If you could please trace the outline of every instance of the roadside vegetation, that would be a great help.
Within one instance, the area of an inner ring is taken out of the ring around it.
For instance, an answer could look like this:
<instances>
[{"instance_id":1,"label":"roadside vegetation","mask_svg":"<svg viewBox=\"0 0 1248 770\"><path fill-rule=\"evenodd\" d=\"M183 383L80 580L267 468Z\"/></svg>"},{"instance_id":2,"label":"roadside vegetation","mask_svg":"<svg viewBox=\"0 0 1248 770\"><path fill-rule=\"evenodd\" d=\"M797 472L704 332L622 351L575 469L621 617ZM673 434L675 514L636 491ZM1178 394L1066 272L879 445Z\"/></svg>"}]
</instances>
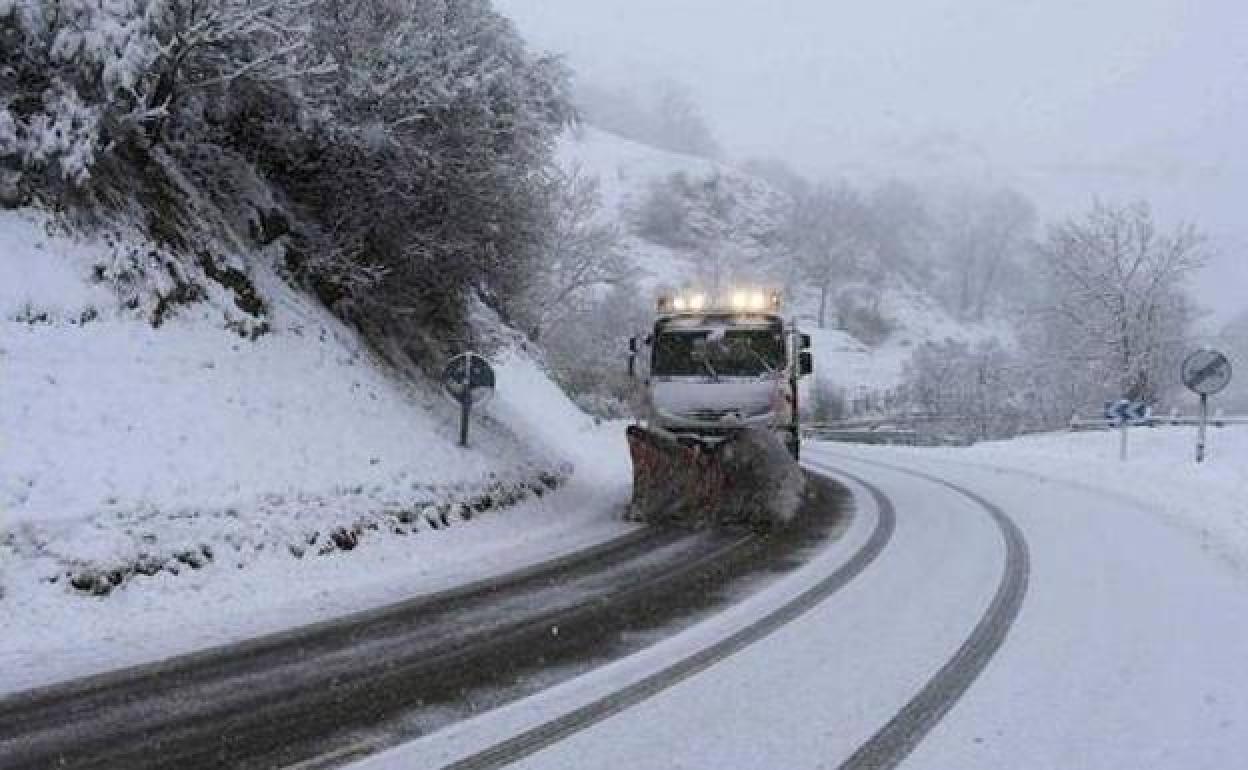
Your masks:
<instances>
[{"instance_id":1,"label":"roadside vegetation","mask_svg":"<svg viewBox=\"0 0 1248 770\"><path fill-rule=\"evenodd\" d=\"M397 344L430 369L447 349L471 335L465 321L469 300L481 299L507 317L523 313L523 301L545 293L533 284L546 278L536 267L558 233L565 200L581 188L552 165L552 142L575 117L569 96L569 73L557 58L534 54L487 0L444 2L425 0L148 0L3 1L0 7L0 200L7 207L34 205L59 211L72 227L136 226L188 264L215 268L278 243L281 272L377 339ZM178 299L191 303L198 292L191 286ZM218 278L242 284L242 274Z\"/></svg>"}]
</instances>

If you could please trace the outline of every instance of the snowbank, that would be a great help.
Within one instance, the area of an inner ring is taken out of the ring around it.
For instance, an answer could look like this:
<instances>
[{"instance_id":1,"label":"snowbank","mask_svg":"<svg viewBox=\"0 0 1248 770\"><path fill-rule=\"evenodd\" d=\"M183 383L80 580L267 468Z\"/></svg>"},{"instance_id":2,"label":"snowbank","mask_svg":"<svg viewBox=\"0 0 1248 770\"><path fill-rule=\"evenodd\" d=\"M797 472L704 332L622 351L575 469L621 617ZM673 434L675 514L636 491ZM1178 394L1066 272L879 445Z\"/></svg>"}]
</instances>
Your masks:
<instances>
[{"instance_id":1,"label":"snowbank","mask_svg":"<svg viewBox=\"0 0 1248 770\"><path fill-rule=\"evenodd\" d=\"M628 451L623 422L604 422L588 416L573 404L533 359L514 349L505 349L495 356L494 365L499 382L495 399L487 406L491 415L515 431L572 463L576 480L611 488L614 495L626 495L631 481L631 468L628 461Z\"/></svg>"},{"instance_id":2,"label":"snowbank","mask_svg":"<svg viewBox=\"0 0 1248 770\"><path fill-rule=\"evenodd\" d=\"M1137 507L1142 513L1159 515L1182 532L1199 539L1206 548L1243 570L1248 569L1248 426L1231 426L1211 429L1207 463L1195 464L1196 428L1165 427L1132 429L1128 462L1120 462L1118 432L1049 434L955 449L911 449L855 447L855 452L904 456L915 451L928 458L987 466L1072 483L1118 497Z\"/></svg>"}]
</instances>

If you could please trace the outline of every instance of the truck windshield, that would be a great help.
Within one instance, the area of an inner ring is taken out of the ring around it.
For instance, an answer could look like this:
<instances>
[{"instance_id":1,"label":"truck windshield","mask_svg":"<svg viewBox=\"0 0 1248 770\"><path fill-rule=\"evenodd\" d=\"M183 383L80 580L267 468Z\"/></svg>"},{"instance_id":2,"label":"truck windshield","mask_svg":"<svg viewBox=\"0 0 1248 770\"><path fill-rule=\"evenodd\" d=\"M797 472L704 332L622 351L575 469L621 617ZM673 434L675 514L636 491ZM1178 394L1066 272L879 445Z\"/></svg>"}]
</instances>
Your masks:
<instances>
[{"instance_id":1,"label":"truck windshield","mask_svg":"<svg viewBox=\"0 0 1248 770\"><path fill-rule=\"evenodd\" d=\"M759 376L783 368L785 359L784 337L781 331L772 329L726 330L697 329L693 330L665 330L658 334L655 341L652 374L659 376Z\"/></svg>"}]
</instances>

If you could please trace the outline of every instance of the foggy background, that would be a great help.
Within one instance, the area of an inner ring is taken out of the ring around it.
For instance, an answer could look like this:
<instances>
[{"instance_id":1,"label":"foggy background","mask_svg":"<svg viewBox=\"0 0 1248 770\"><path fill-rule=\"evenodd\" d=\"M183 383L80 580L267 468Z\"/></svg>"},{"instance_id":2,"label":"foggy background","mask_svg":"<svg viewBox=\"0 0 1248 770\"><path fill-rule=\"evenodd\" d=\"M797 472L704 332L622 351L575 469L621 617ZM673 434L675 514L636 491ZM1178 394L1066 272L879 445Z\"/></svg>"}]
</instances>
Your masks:
<instances>
[{"instance_id":1,"label":"foggy background","mask_svg":"<svg viewBox=\"0 0 1248 770\"><path fill-rule=\"evenodd\" d=\"M1116 202L1147 198L1161 223L1191 220L1210 236L1216 256L1198 279L1200 301L1212 310L1211 328L1248 307L1248 229L1240 212L1248 190L1248 162L1239 151L1248 123L1248 4L1231 0L1191 3L1174 0L1003 2L999 0L889 0L869 5L809 0L732 0L497 0L535 46L565 54L582 85L643 90L672 79L690 88L730 162L772 155L808 176L870 181L895 175L931 183L962 181L1010 185L1032 197L1047 219L1086 209L1095 196Z\"/></svg>"}]
</instances>

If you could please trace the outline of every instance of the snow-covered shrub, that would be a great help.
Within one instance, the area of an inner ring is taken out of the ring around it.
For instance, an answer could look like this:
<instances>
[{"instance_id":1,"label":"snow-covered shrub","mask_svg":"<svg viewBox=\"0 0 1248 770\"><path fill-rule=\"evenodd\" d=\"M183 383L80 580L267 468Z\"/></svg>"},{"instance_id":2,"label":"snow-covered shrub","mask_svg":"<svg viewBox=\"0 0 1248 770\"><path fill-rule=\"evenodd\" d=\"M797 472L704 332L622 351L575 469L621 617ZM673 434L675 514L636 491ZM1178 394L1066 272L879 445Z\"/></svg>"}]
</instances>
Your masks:
<instances>
[{"instance_id":1,"label":"snow-covered shrub","mask_svg":"<svg viewBox=\"0 0 1248 770\"><path fill-rule=\"evenodd\" d=\"M158 139L168 121L182 117L191 95L206 89L222 89L241 78L279 80L322 70L305 62L297 71L293 68L307 28L300 20L312 3L304 0L61 0L10 0L0 5L0 72L0 166L21 170L37 177L26 184L56 194L62 187L82 188L102 155L120 143Z\"/></svg>"},{"instance_id":2,"label":"snow-covered shrub","mask_svg":"<svg viewBox=\"0 0 1248 770\"><path fill-rule=\"evenodd\" d=\"M33 198L56 202L83 221L139 221L153 240L193 267L204 248L231 250L250 236L263 246L280 237L290 274L371 334L404 341L420 361L433 368L450 340L463 338L464 298L478 295L509 317L518 316L540 256L552 250L552 223L565 201L552 192L554 140L573 116L566 69L557 58L531 54L509 21L484 0L64 0L0 0L0 202L13 207ZM280 226L252 233L253 210Z\"/></svg>"},{"instance_id":3,"label":"snow-covered shrub","mask_svg":"<svg viewBox=\"0 0 1248 770\"><path fill-rule=\"evenodd\" d=\"M971 345L963 341L948 339L939 343L927 342L917 348L905 368L905 390L912 408L929 416L946 420L951 427L949 431L977 440L1010 437L1029 427L1037 427L1042 417L1025 407L1030 403L1025 374L1019 359L994 339Z\"/></svg>"},{"instance_id":4,"label":"snow-covered shrub","mask_svg":"<svg viewBox=\"0 0 1248 770\"><path fill-rule=\"evenodd\" d=\"M870 346L875 346L883 343L896 327L896 322L884 312L881 305L881 295L878 289L868 286L857 284L843 288L836 293L835 304L837 328L844 330L860 341Z\"/></svg>"},{"instance_id":5,"label":"snow-covered shrub","mask_svg":"<svg viewBox=\"0 0 1248 770\"><path fill-rule=\"evenodd\" d=\"M632 213L632 225L634 232L647 240L675 249L693 248L691 237L687 230L690 201L684 190L684 178L676 174L672 178L653 181L646 195Z\"/></svg>"},{"instance_id":6,"label":"snow-covered shrub","mask_svg":"<svg viewBox=\"0 0 1248 770\"><path fill-rule=\"evenodd\" d=\"M617 226L601 219L599 181L574 169L568 172L555 174L549 182L545 247L534 261L524 289L515 303L516 317L534 341L542 341L548 333L563 334L573 325L582 323L597 311L597 307L608 289L621 286L636 272L619 245L621 234Z\"/></svg>"},{"instance_id":7,"label":"snow-covered shrub","mask_svg":"<svg viewBox=\"0 0 1248 770\"><path fill-rule=\"evenodd\" d=\"M55 3L28 0L0 6L0 36L5 42L0 64L7 76L0 80L0 166L47 176L47 185L81 186L85 182L100 151L133 115L141 103L140 90L159 52L153 21L148 12L152 4L141 0L65 0Z\"/></svg>"},{"instance_id":8,"label":"snow-covered shrub","mask_svg":"<svg viewBox=\"0 0 1248 770\"><path fill-rule=\"evenodd\" d=\"M348 15L334 13L332 1L317 6L310 48L304 53L310 65L331 57L337 65L333 76L304 81L291 109L255 109L243 102L226 120L230 137L247 139L246 152L311 221L298 234L303 241L290 265L327 303L381 333L407 342L421 360L430 361L432 341L460 334L465 294L477 292L503 311L524 291L536 260L549 244L550 200L546 193L555 136L572 117L565 69L557 59L531 55L510 23L484 1L364 0ZM239 84L261 105L274 102L265 95L266 83Z\"/></svg>"},{"instance_id":9,"label":"snow-covered shrub","mask_svg":"<svg viewBox=\"0 0 1248 770\"><path fill-rule=\"evenodd\" d=\"M649 305L641 300L638 287L626 282L605 292L593 302L582 308L554 331L544 336L542 343L545 349L551 372L559 383L585 411L600 417L614 418L632 415L637 386L627 374L626 361L629 337L643 332L652 319Z\"/></svg>"}]
</instances>

